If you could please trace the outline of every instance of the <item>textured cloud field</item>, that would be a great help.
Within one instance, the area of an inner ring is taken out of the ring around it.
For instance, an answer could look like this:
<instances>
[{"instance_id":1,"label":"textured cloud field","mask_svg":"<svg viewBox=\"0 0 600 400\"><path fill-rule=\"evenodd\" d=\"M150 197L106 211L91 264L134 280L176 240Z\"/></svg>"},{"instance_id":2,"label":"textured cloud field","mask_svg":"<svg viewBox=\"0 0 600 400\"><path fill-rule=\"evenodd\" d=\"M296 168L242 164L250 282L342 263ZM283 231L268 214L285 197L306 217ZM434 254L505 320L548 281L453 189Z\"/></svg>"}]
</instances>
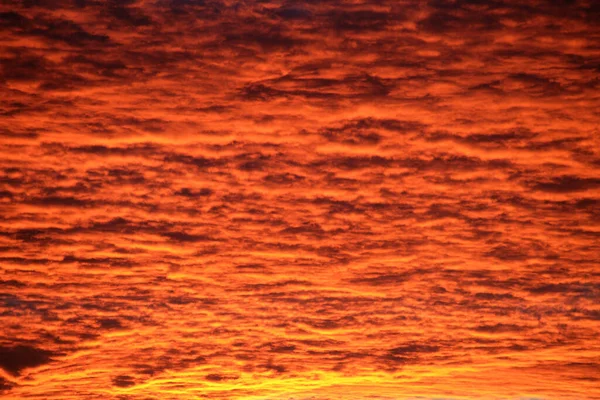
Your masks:
<instances>
[{"instance_id":1,"label":"textured cloud field","mask_svg":"<svg viewBox=\"0 0 600 400\"><path fill-rule=\"evenodd\" d=\"M600 399L600 7L596 1L262 1L160 0L144 1L2 1L0 65L0 393L6 399L409 399Z\"/></svg>"}]
</instances>

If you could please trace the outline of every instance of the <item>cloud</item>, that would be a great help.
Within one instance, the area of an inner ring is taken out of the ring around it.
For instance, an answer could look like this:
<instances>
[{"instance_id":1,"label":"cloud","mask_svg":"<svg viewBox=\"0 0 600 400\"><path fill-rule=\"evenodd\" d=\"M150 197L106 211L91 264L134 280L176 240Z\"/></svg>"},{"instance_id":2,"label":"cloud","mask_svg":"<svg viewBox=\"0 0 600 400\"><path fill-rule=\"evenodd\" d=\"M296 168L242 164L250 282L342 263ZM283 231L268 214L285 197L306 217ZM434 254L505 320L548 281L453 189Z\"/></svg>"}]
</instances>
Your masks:
<instances>
[{"instance_id":1,"label":"cloud","mask_svg":"<svg viewBox=\"0 0 600 400\"><path fill-rule=\"evenodd\" d=\"M527 328L522 326L511 324L505 324L499 323L494 325L481 325L476 327L475 329L477 332L494 333L504 333L519 332Z\"/></svg>"},{"instance_id":2,"label":"cloud","mask_svg":"<svg viewBox=\"0 0 600 400\"><path fill-rule=\"evenodd\" d=\"M229 376L218 374L209 374L205 376L205 379L212 382L219 382L239 379L235 376Z\"/></svg>"},{"instance_id":3,"label":"cloud","mask_svg":"<svg viewBox=\"0 0 600 400\"><path fill-rule=\"evenodd\" d=\"M117 387L124 388L130 387L135 385L135 381L133 377L126 375L117 375L119 376L115 376L112 380L113 385Z\"/></svg>"},{"instance_id":4,"label":"cloud","mask_svg":"<svg viewBox=\"0 0 600 400\"><path fill-rule=\"evenodd\" d=\"M549 182L542 182L534 185L534 189L552 193L565 193L585 191L589 189L594 189L600 186L600 178L583 178L571 176L561 176L563 177L558 177Z\"/></svg>"},{"instance_id":5,"label":"cloud","mask_svg":"<svg viewBox=\"0 0 600 400\"><path fill-rule=\"evenodd\" d=\"M572 399L600 397L591 359L597 356L598 243L600 158L598 135L598 7L590 1L543 2L491 1L222 1L218 0L10 1L0 6L2 103L0 107L0 313L3 319L1 390L16 398L94 398L112 393L135 400L155 398L159 392L215 397L398 398L409 397L506 398L524 396Z\"/></svg>"},{"instance_id":6,"label":"cloud","mask_svg":"<svg viewBox=\"0 0 600 400\"><path fill-rule=\"evenodd\" d=\"M15 345L13 346L0 346L0 367L12 375L19 375L24 369L36 367L51 362L53 353L47 350L27 345Z\"/></svg>"},{"instance_id":7,"label":"cloud","mask_svg":"<svg viewBox=\"0 0 600 400\"><path fill-rule=\"evenodd\" d=\"M7 391L12 388L12 386L6 379L2 378L0 378L0 392L4 392Z\"/></svg>"}]
</instances>

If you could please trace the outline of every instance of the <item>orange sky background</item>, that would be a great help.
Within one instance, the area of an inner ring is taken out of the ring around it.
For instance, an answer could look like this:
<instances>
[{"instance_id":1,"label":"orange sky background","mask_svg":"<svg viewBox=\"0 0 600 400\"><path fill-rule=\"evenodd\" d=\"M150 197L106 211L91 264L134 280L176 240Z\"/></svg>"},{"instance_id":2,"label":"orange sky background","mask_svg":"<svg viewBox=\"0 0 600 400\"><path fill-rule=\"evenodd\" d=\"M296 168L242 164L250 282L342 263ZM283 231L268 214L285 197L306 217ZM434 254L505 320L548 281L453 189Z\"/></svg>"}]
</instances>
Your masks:
<instances>
[{"instance_id":1,"label":"orange sky background","mask_svg":"<svg viewBox=\"0 0 600 400\"><path fill-rule=\"evenodd\" d=\"M376 399L600 399L600 3L593 1L547 1L477 0L383 1L41 0L4 0L0 10L0 395L4 399L262 399L293 400Z\"/></svg>"}]
</instances>

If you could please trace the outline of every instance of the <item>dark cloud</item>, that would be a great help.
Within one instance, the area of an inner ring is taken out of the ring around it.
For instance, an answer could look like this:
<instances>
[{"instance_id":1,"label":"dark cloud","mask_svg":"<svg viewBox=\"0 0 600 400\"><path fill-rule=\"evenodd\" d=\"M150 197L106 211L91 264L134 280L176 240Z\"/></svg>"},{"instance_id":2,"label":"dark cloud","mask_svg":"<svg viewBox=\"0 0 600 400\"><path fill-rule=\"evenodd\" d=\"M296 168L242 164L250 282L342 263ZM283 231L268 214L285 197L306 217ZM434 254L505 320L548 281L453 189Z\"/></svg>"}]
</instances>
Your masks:
<instances>
[{"instance_id":1,"label":"dark cloud","mask_svg":"<svg viewBox=\"0 0 600 400\"><path fill-rule=\"evenodd\" d=\"M307 9L300 6L283 6L275 11L276 15L277 15L285 20L299 20L308 19L312 17L311 12Z\"/></svg>"},{"instance_id":2,"label":"dark cloud","mask_svg":"<svg viewBox=\"0 0 600 400\"><path fill-rule=\"evenodd\" d=\"M268 52L278 50L291 49L293 46L301 44L302 41L284 31L283 27L279 26L268 26L261 30L244 31L237 33L237 29L232 26L230 32L225 34L224 41L227 46L241 46L256 45L264 52ZM249 26L253 26L260 27L258 20L250 19L246 21L237 21Z\"/></svg>"},{"instance_id":3,"label":"dark cloud","mask_svg":"<svg viewBox=\"0 0 600 400\"><path fill-rule=\"evenodd\" d=\"M142 27L151 25L152 21L151 18L144 14L141 8L131 6L126 4L126 2L110 1L108 6L107 11L112 20L123 24L128 27Z\"/></svg>"},{"instance_id":4,"label":"dark cloud","mask_svg":"<svg viewBox=\"0 0 600 400\"><path fill-rule=\"evenodd\" d=\"M23 369L35 367L49 363L52 359L53 353L47 350L28 345L17 345L13 346L0 346L0 367L12 375L19 375Z\"/></svg>"},{"instance_id":5,"label":"dark cloud","mask_svg":"<svg viewBox=\"0 0 600 400\"><path fill-rule=\"evenodd\" d=\"M50 206L73 207L82 208L87 206L91 206L90 202L85 200L70 196L46 196L48 197L43 197L31 199L29 203L42 206Z\"/></svg>"},{"instance_id":6,"label":"dark cloud","mask_svg":"<svg viewBox=\"0 0 600 400\"><path fill-rule=\"evenodd\" d=\"M103 318L98 321L99 327L101 329L111 330L112 329L119 329L123 328L122 322L120 320L112 318Z\"/></svg>"},{"instance_id":7,"label":"dark cloud","mask_svg":"<svg viewBox=\"0 0 600 400\"><path fill-rule=\"evenodd\" d=\"M125 388L130 387L135 385L135 381L133 377L126 375L117 375L119 376L115 376L112 380L112 384L117 387Z\"/></svg>"},{"instance_id":8,"label":"dark cloud","mask_svg":"<svg viewBox=\"0 0 600 400\"><path fill-rule=\"evenodd\" d=\"M439 351L439 347L435 346L416 344L410 344L408 345L396 347L389 350L380 358L386 363L399 364L416 363L420 354L427 354L436 353Z\"/></svg>"},{"instance_id":9,"label":"dark cloud","mask_svg":"<svg viewBox=\"0 0 600 400\"><path fill-rule=\"evenodd\" d=\"M16 12L12 11L5 12L0 12L0 23L2 27L7 28L27 28L30 24L30 20L26 17Z\"/></svg>"},{"instance_id":10,"label":"dark cloud","mask_svg":"<svg viewBox=\"0 0 600 400\"><path fill-rule=\"evenodd\" d=\"M200 234L191 234L184 232L168 232L161 234L166 237L172 240L182 242L202 242L215 240L210 237L211 236Z\"/></svg>"},{"instance_id":11,"label":"dark cloud","mask_svg":"<svg viewBox=\"0 0 600 400\"><path fill-rule=\"evenodd\" d=\"M599 284L575 282L571 283L554 283L536 286L529 289L532 293L539 294L551 294L555 293L576 294L582 294L580 295L588 294L592 296L600 290L600 286Z\"/></svg>"},{"instance_id":12,"label":"dark cloud","mask_svg":"<svg viewBox=\"0 0 600 400\"><path fill-rule=\"evenodd\" d=\"M416 344L409 344L411 345L400 346L389 350L390 354L397 355L403 355L423 353L434 353L439 351L439 346L435 346Z\"/></svg>"},{"instance_id":13,"label":"dark cloud","mask_svg":"<svg viewBox=\"0 0 600 400\"><path fill-rule=\"evenodd\" d=\"M7 391L12 388L12 385L5 379L1 377L0 378L0 393L6 391Z\"/></svg>"},{"instance_id":14,"label":"dark cloud","mask_svg":"<svg viewBox=\"0 0 600 400\"><path fill-rule=\"evenodd\" d=\"M373 30L385 30L388 23L390 21L398 22L398 16L391 14L388 12L379 12L367 9L363 10L348 11L338 10L334 10L326 17L332 24L335 30L341 33L350 32L367 32Z\"/></svg>"},{"instance_id":15,"label":"dark cloud","mask_svg":"<svg viewBox=\"0 0 600 400\"><path fill-rule=\"evenodd\" d=\"M492 325L482 325L475 327L475 331L479 332L492 333L503 333L520 332L529 328L513 324L505 324L499 323Z\"/></svg>"},{"instance_id":16,"label":"dark cloud","mask_svg":"<svg viewBox=\"0 0 600 400\"><path fill-rule=\"evenodd\" d=\"M213 194L214 192L212 189L208 188L204 188L197 190L193 190L189 188L182 188L174 193L177 194L175 195L193 198L199 198L209 196Z\"/></svg>"},{"instance_id":17,"label":"dark cloud","mask_svg":"<svg viewBox=\"0 0 600 400\"><path fill-rule=\"evenodd\" d=\"M584 178L573 176L562 176L547 182L542 182L534 184L533 189L553 193L562 193L579 192L600 187L600 178Z\"/></svg>"},{"instance_id":18,"label":"dark cloud","mask_svg":"<svg viewBox=\"0 0 600 400\"><path fill-rule=\"evenodd\" d=\"M410 279L415 272L409 272L394 274L386 274L378 275L371 277L356 278L351 281L354 283L364 284L376 286L383 285L397 285L402 283Z\"/></svg>"},{"instance_id":19,"label":"dark cloud","mask_svg":"<svg viewBox=\"0 0 600 400\"><path fill-rule=\"evenodd\" d=\"M500 300L502 301L516 299L516 297L509 293L496 293L480 292L475 294L475 298L477 299L495 301Z\"/></svg>"},{"instance_id":20,"label":"dark cloud","mask_svg":"<svg viewBox=\"0 0 600 400\"><path fill-rule=\"evenodd\" d=\"M209 381L216 382L226 381L231 380L235 380L239 378L236 376L232 376L217 374L208 374L210 375L206 375L205 379Z\"/></svg>"},{"instance_id":21,"label":"dark cloud","mask_svg":"<svg viewBox=\"0 0 600 400\"><path fill-rule=\"evenodd\" d=\"M6 81L35 81L51 73L52 65L45 57L29 53L26 51L5 55L0 58L0 64L2 68L1 78Z\"/></svg>"},{"instance_id":22,"label":"dark cloud","mask_svg":"<svg viewBox=\"0 0 600 400\"><path fill-rule=\"evenodd\" d=\"M39 36L47 40L63 42L70 45L77 46L83 46L87 44L94 43L104 44L108 42L109 39L107 35L96 35L86 31L80 26L72 21L57 19L52 19L46 20L35 21L36 27L28 31L28 33L37 36Z\"/></svg>"}]
</instances>

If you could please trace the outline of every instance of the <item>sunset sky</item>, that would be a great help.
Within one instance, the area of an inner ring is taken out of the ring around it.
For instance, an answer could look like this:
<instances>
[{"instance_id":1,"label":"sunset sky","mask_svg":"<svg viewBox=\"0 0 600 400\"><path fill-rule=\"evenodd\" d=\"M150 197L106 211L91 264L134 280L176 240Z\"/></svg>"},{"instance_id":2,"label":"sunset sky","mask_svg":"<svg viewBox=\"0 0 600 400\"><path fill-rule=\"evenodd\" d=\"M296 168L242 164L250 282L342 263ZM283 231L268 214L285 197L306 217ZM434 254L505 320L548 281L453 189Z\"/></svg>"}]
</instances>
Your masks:
<instances>
[{"instance_id":1,"label":"sunset sky","mask_svg":"<svg viewBox=\"0 0 600 400\"><path fill-rule=\"evenodd\" d=\"M536 0L280 0L2 0L0 7L0 398L5 399L167 400L176 399L321 400L462 399L579 400L600 398L600 1Z\"/></svg>"}]
</instances>

